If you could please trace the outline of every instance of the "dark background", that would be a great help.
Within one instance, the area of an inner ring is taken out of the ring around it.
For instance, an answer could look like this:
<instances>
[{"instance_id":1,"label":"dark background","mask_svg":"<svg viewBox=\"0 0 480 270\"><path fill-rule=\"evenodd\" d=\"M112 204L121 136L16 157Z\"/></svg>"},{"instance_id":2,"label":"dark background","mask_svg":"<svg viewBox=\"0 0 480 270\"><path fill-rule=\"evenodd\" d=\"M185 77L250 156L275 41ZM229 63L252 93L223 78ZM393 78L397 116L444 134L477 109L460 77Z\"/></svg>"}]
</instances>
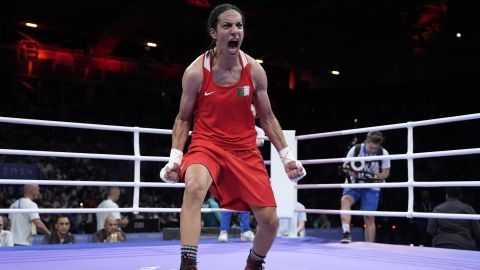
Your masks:
<instances>
[{"instance_id":1,"label":"dark background","mask_svg":"<svg viewBox=\"0 0 480 270\"><path fill-rule=\"evenodd\" d=\"M287 2L269 1L230 1L246 12L246 34L242 49L253 57L262 60L269 79L269 93L274 111L283 128L296 130L298 135L354 128L354 119L358 120L358 127L398 123L474 113L478 113L479 37L479 1L438 1L324 0ZM206 22L210 9L223 1L176 1L16 1L2 7L0 11L0 116L171 129L178 109L183 71L194 59L208 48L210 41L206 31ZM0 148L120 154L133 154L132 135L123 133L0 124ZM133 178L133 162L1 156L0 162L38 164L41 179L96 180L129 181ZM415 151L420 152L479 147L479 120L415 128ZM457 181L477 180L478 155L420 159L415 161L415 179L419 181ZM343 157L354 135L299 142L299 159ZM73 188L51 187L46 189L41 207L49 206L56 200L74 199L67 207L77 207L80 201L94 208L105 190L97 188L79 188L71 195ZM307 208L338 209L341 189L300 190L299 199ZM142 207L181 206L181 190L142 189ZM395 224L397 237L384 238L384 242L407 243L411 233L411 221L402 218L396 219L377 218L379 237L392 234L381 230ZM336 183L344 181L337 171L337 165L308 165L309 175L302 183ZM407 189L383 189L379 211L407 211ZM142 155L169 155L170 136L141 135ZM406 153L406 129L385 131L386 140L383 146L392 154ZM142 180L158 182L159 162L142 162ZM391 182L406 181L406 161L392 161ZM479 188L464 189L464 200L480 211ZM17 194L12 187L2 186L1 206L6 207ZM436 206L444 200L443 188L430 188L431 199ZM131 206L131 189L124 189L121 206ZM339 226L338 216L329 216L333 226ZM26 22L37 22L38 28L25 27ZM156 42L157 48L146 47L145 42ZM362 218L354 218L354 225L362 226ZM262 150L268 160L269 145ZM312 214L309 218L309 226L316 216ZM338 76L331 74L332 70L340 71ZM359 134L358 139L363 141L365 134ZM421 190L416 188L416 201Z\"/></svg>"}]
</instances>

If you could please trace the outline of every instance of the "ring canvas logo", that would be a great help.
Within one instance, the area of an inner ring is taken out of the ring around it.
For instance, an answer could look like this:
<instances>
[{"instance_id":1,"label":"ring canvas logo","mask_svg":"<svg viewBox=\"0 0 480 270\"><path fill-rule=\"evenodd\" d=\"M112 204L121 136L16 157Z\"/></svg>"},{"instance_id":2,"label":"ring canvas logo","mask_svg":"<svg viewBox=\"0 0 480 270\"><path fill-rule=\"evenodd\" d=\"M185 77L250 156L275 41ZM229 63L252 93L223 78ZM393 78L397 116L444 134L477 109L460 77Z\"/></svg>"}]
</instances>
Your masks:
<instances>
[{"instance_id":1,"label":"ring canvas logo","mask_svg":"<svg viewBox=\"0 0 480 270\"><path fill-rule=\"evenodd\" d=\"M243 87L238 87L237 90L237 96L249 96L250 92L250 86L241 86Z\"/></svg>"}]
</instances>

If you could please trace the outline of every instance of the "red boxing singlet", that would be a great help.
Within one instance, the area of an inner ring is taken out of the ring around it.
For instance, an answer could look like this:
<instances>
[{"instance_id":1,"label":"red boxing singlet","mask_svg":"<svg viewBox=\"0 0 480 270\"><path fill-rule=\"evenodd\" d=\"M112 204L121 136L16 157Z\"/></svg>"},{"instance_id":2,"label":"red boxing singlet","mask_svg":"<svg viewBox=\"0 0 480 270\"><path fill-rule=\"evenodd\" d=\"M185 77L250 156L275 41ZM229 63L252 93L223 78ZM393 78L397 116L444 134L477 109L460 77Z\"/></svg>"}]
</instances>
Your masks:
<instances>
[{"instance_id":1,"label":"red boxing singlet","mask_svg":"<svg viewBox=\"0 0 480 270\"><path fill-rule=\"evenodd\" d=\"M202 86L197 98L194 110L194 126L192 134L192 141L187 152L184 157L180 166L182 180L185 180L185 176L189 167L194 164L200 164L206 167L214 181L209 188L213 196L217 198L222 207L242 211L251 211L251 206L266 207L277 207L268 174L265 168L263 159L256 145L256 133L253 114L250 108L253 100L254 88L253 82L250 72L250 66L244 53L240 51L239 57L242 68L241 76L238 82L233 85L225 87L218 86L213 79L211 54L203 54L203 79Z\"/></svg>"},{"instance_id":2,"label":"red boxing singlet","mask_svg":"<svg viewBox=\"0 0 480 270\"><path fill-rule=\"evenodd\" d=\"M198 94L194 110L194 125L192 135L192 144L202 143L200 141L207 141L227 150L239 150L256 149L256 134L254 118L250 108L253 100L254 88L253 81L250 72L250 65L245 54L240 50L239 57L242 68L241 76L236 84L229 86L221 86L217 85L213 78L212 68L212 53L206 52L203 56L203 80L201 89Z\"/></svg>"}]
</instances>

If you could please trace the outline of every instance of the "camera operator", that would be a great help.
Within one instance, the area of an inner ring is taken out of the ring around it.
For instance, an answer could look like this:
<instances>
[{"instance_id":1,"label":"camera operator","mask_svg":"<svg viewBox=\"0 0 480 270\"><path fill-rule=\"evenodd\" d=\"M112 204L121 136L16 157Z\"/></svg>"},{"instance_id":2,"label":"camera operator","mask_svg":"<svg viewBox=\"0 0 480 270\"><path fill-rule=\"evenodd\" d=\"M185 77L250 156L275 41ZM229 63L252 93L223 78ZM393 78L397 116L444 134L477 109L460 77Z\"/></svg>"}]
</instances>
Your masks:
<instances>
[{"instance_id":1,"label":"camera operator","mask_svg":"<svg viewBox=\"0 0 480 270\"><path fill-rule=\"evenodd\" d=\"M390 171L390 160L373 160L375 161L347 162L343 165L343 169L347 174L346 183L363 183L384 182L389 175ZM352 205L359 200L361 201L360 210L371 211L376 211L378 205L380 193L380 188L345 188L341 200L341 210L351 210ZM388 155L388 152L381 146L384 140L383 134L378 131L372 131L367 134L365 142L361 144L354 145L348 152L347 157L354 157L377 156ZM375 236L375 216L364 216L365 226L365 241L370 242L374 242ZM341 215L341 219L343 232L341 243L351 243L350 227L351 215Z\"/></svg>"}]
</instances>

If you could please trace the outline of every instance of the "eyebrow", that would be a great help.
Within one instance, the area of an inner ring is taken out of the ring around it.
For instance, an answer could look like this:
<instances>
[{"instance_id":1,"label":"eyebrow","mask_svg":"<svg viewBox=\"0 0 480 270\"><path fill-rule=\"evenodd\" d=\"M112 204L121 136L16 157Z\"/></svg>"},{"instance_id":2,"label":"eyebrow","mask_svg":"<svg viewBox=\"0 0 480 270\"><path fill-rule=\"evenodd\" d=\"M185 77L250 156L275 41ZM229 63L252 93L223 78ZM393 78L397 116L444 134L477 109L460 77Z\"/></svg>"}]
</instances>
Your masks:
<instances>
[{"instance_id":1,"label":"eyebrow","mask_svg":"<svg viewBox=\"0 0 480 270\"><path fill-rule=\"evenodd\" d=\"M236 22L232 22L232 21L227 20L225 21L220 21L220 23L224 23L235 24L242 23L243 25L243 21L241 20Z\"/></svg>"}]
</instances>

